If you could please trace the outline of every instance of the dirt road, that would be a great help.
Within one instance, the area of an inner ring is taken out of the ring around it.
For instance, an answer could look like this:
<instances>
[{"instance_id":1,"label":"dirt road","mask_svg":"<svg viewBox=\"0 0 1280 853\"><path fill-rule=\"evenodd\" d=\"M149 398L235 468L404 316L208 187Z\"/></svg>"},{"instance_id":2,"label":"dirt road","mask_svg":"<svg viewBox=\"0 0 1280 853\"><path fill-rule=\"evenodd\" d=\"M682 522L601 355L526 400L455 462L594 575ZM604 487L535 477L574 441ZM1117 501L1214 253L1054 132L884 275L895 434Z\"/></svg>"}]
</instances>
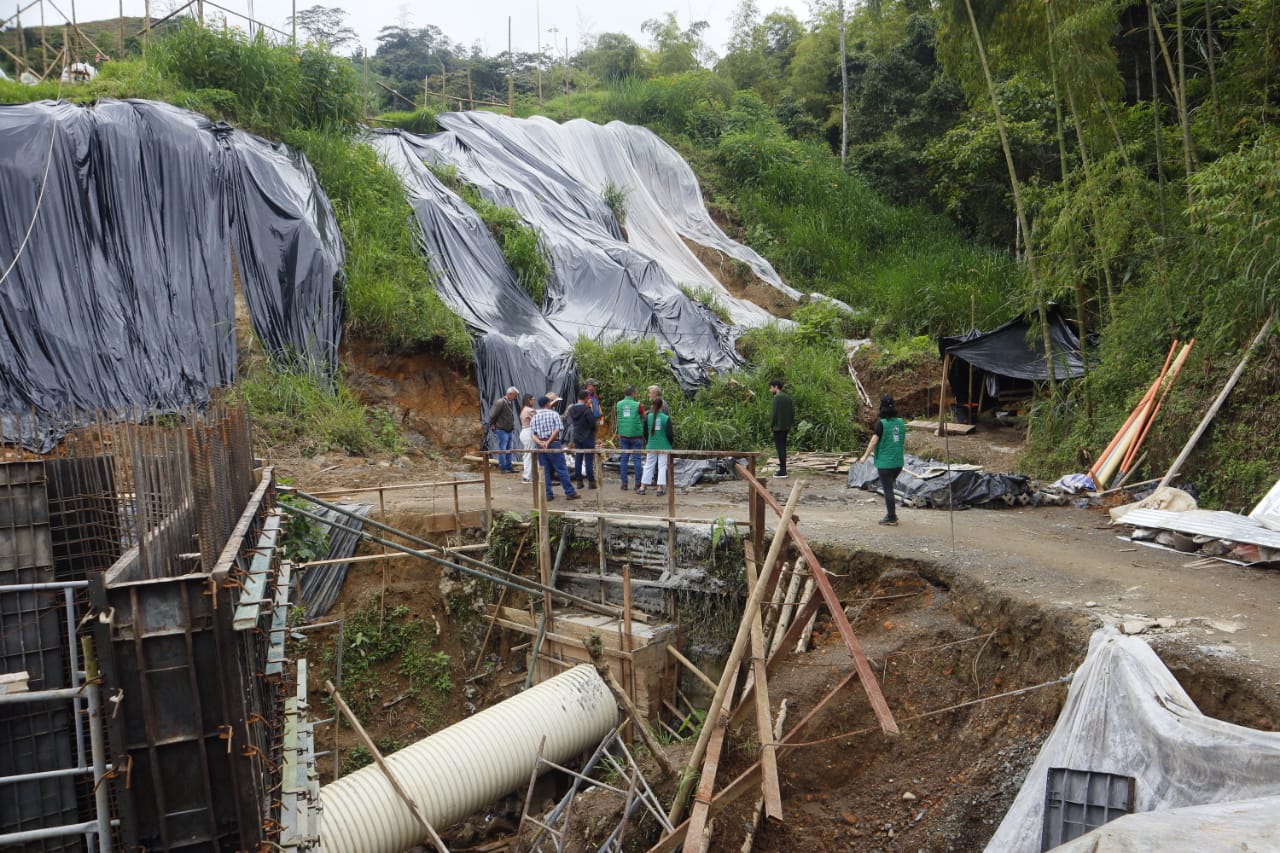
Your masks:
<instances>
[{"instance_id":1,"label":"dirt road","mask_svg":"<svg viewBox=\"0 0 1280 853\"><path fill-rule=\"evenodd\" d=\"M942 510L902 508L899 527L879 527L884 504L877 494L846 488L843 476L802 473L768 486L783 502L796 476L804 477L806 487L800 505L801 528L812 541L925 565L943 582L979 584L991 593L1069 616L1086 616L1091 623L1150 623L1143 633L1158 636L1157 647L1176 647L1179 654L1208 657L1239 674L1280 706L1280 572L1218 563L1205 567L1188 567L1195 557L1154 549L1117 538L1125 530L1110 527L1105 512L1066 507L967 510L951 513ZM343 459L336 467L321 460L290 460L283 466L299 483L316 488L352 487L454 476L476 477L476 471L445 466L380 467ZM678 515L746 520L746 486L738 481L678 490ZM446 489L386 492L388 511L448 512L453 497ZM654 514L665 512L666 500L621 491L614 480L602 486L601 496L607 509ZM532 491L515 476L492 475L495 508L526 512L531 507ZM482 505L480 489L464 490L463 503L471 508ZM586 500L563 508L595 506L596 492L585 492Z\"/></svg>"}]
</instances>

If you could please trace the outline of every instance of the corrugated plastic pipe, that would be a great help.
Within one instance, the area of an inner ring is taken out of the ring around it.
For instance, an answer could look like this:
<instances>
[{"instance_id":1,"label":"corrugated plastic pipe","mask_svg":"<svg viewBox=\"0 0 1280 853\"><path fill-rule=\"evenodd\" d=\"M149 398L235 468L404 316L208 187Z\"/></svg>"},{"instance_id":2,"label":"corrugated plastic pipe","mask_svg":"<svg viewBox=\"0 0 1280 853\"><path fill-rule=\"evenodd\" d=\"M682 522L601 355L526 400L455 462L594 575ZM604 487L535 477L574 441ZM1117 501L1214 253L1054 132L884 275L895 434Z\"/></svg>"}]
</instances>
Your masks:
<instances>
[{"instance_id":1,"label":"corrugated plastic pipe","mask_svg":"<svg viewBox=\"0 0 1280 853\"><path fill-rule=\"evenodd\" d=\"M387 763L434 828L441 830L527 783L544 735L543 757L560 764L596 745L618 724L618 712L613 696L592 666L582 664L387 757ZM321 842L325 853L401 853L426 838L424 832L378 767L372 764L321 788Z\"/></svg>"}]
</instances>

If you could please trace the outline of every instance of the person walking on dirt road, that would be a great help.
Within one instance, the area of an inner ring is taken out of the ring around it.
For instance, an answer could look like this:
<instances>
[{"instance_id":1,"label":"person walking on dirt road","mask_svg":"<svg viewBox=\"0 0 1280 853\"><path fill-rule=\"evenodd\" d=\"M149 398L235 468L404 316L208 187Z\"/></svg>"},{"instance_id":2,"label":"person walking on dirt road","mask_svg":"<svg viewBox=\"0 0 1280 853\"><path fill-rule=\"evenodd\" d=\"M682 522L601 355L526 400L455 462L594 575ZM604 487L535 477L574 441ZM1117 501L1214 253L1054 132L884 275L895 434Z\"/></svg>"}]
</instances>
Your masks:
<instances>
[{"instance_id":1,"label":"person walking on dirt road","mask_svg":"<svg viewBox=\"0 0 1280 853\"><path fill-rule=\"evenodd\" d=\"M881 397L877 421L874 428L874 434L866 450L858 461L863 461L873 456L885 497L887 513L880 521L880 525L897 526L897 522L894 486L904 464L904 452L906 424L898 415L893 397L887 394Z\"/></svg>"},{"instance_id":2,"label":"person walking on dirt road","mask_svg":"<svg viewBox=\"0 0 1280 853\"><path fill-rule=\"evenodd\" d=\"M783 381L775 378L769 384L769 390L773 397L771 416L771 428L778 460L778 469L774 479L787 478L787 445L788 435L794 424L795 416L794 404L791 397L783 391Z\"/></svg>"}]
</instances>

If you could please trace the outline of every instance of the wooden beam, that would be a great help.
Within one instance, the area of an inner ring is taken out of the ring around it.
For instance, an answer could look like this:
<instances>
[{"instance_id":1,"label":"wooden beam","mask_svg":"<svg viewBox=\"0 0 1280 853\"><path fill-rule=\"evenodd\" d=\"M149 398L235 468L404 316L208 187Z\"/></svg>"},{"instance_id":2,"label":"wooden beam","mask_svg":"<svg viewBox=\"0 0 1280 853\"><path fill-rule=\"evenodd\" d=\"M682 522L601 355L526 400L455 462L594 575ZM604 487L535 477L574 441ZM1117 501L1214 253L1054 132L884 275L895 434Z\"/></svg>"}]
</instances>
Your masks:
<instances>
[{"instance_id":1,"label":"wooden beam","mask_svg":"<svg viewBox=\"0 0 1280 853\"><path fill-rule=\"evenodd\" d=\"M761 766L758 760L711 799L708 810L711 815L715 815L760 784ZM844 678L805 715L780 741L782 747L780 755L787 754L786 744L794 740L813 718L819 713L848 685L859 676L856 668ZM671 853L680 847L689 836L692 819L676 826L675 830L650 848L648 853Z\"/></svg>"},{"instance_id":2,"label":"wooden beam","mask_svg":"<svg viewBox=\"0 0 1280 853\"><path fill-rule=\"evenodd\" d=\"M377 746L367 733L359 720L346 703L331 681L326 681L324 685L340 711L350 722L394 790L424 830L427 836L440 853L449 853L448 849L434 828L402 785L385 760Z\"/></svg>"},{"instance_id":3,"label":"wooden beam","mask_svg":"<svg viewBox=\"0 0 1280 853\"><path fill-rule=\"evenodd\" d=\"M788 513L779 523L780 529L786 529L807 563L810 572L853 659L872 708L883 731L888 734L899 734L898 727L880 689L878 682L858 639L854 633L839 599L826 575L825 570L800 532L798 526ZM761 498L781 516L785 511L774 496L742 465L738 464L736 468Z\"/></svg>"},{"instance_id":4,"label":"wooden beam","mask_svg":"<svg viewBox=\"0 0 1280 853\"><path fill-rule=\"evenodd\" d=\"M617 681L604 658L604 646L599 634L593 634L581 640L597 672L613 694L616 700L623 708L633 723L633 727L639 734L664 776L671 777L674 773L674 769L662 748L655 740L643 717L623 688Z\"/></svg>"},{"instance_id":5,"label":"wooden beam","mask_svg":"<svg viewBox=\"0 0 1280 853\"><path fill-rule=\"evenodd\" d=\"M783 815L775 744L772 740L773 725L766 671L766 650L760 610L756 608L750 615L751 627L752 671L754 675L757 730L760 742L763 779L763 789L766 815L771 820L782 821ZM753 588L757 580L754 549L748 546L745 556L747 581Z\"/></svg>"},{"instance_id":6,"label":"wooden beam","mask_svg":"<svg viewBox=\"0 0 1280 853\"><path fill-rule=\"evenodd\" d=\"M769 580L773 576L784 537L775 535L759 579L753 588L746 604L736 637L715 694L708 708L706 722L690 756L668 815L669 822L674 825L681 818L690 791L692 774L707 753L708 745L715 727L711 721L724 715L725 707L737 678L737 671L749 640L751 621L749 614L758 608L765 596ZM783 527L790 523L804 485L804 480L796 480L779 525ZM703 766L703 777L709 770L714 777L715 767ZM705 812L702 816L700 830L705 824Z\"/></svg>"},{"instance_id":7,"label":"wooden beam","mask_svg":"<svg viewBox=\"0 0 1280 853\"><path fill-rule=\"evenodd\" d=\"M684 665L691 673L703 683L714 691L717 689L717 684L710 679L706 674L689 659L668 643L665 650L680 663Z\"/></svg>"}]
</instances>

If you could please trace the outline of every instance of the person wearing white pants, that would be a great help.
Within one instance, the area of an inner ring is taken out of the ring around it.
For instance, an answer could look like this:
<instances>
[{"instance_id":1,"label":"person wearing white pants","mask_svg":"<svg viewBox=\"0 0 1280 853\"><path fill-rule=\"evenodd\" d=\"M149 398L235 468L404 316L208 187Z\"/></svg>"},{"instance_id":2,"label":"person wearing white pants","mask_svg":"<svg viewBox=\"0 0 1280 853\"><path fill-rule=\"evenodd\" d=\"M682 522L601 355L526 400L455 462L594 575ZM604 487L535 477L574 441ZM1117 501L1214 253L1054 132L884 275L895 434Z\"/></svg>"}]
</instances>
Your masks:
<instances>
[{"instance_id":1,"label":"person wearing white pants","mask_svg":"<svg viewBox=\"0 0 1280 853\"><path fill-rule=\"evenodd\" d=\"M656 495L661 496L666 493L667 481L667 461L668 453L674 446L674 437L671 419L662 400L651 400L652 410L647 413L644 423L647 453L644 460L641 485L635 490L637 494L646 494L646 486L657 483Z\"/></svg>"},{"instance_id":2,"label":"person wearing white pants","mask_svg":"<svg viewBox=\"0 0 1280 853\"><path fill-rule=\"evenodd\" d=\"M522 459L523 472L522 481L527 483L531 481L535 463L534 456L531 452L534 448L534 441L530 424L536 411L533 394L526 394L523 399L520 415L520 431L519 436L521 447L525 452Z\"/></svg>"}]
</instances>

